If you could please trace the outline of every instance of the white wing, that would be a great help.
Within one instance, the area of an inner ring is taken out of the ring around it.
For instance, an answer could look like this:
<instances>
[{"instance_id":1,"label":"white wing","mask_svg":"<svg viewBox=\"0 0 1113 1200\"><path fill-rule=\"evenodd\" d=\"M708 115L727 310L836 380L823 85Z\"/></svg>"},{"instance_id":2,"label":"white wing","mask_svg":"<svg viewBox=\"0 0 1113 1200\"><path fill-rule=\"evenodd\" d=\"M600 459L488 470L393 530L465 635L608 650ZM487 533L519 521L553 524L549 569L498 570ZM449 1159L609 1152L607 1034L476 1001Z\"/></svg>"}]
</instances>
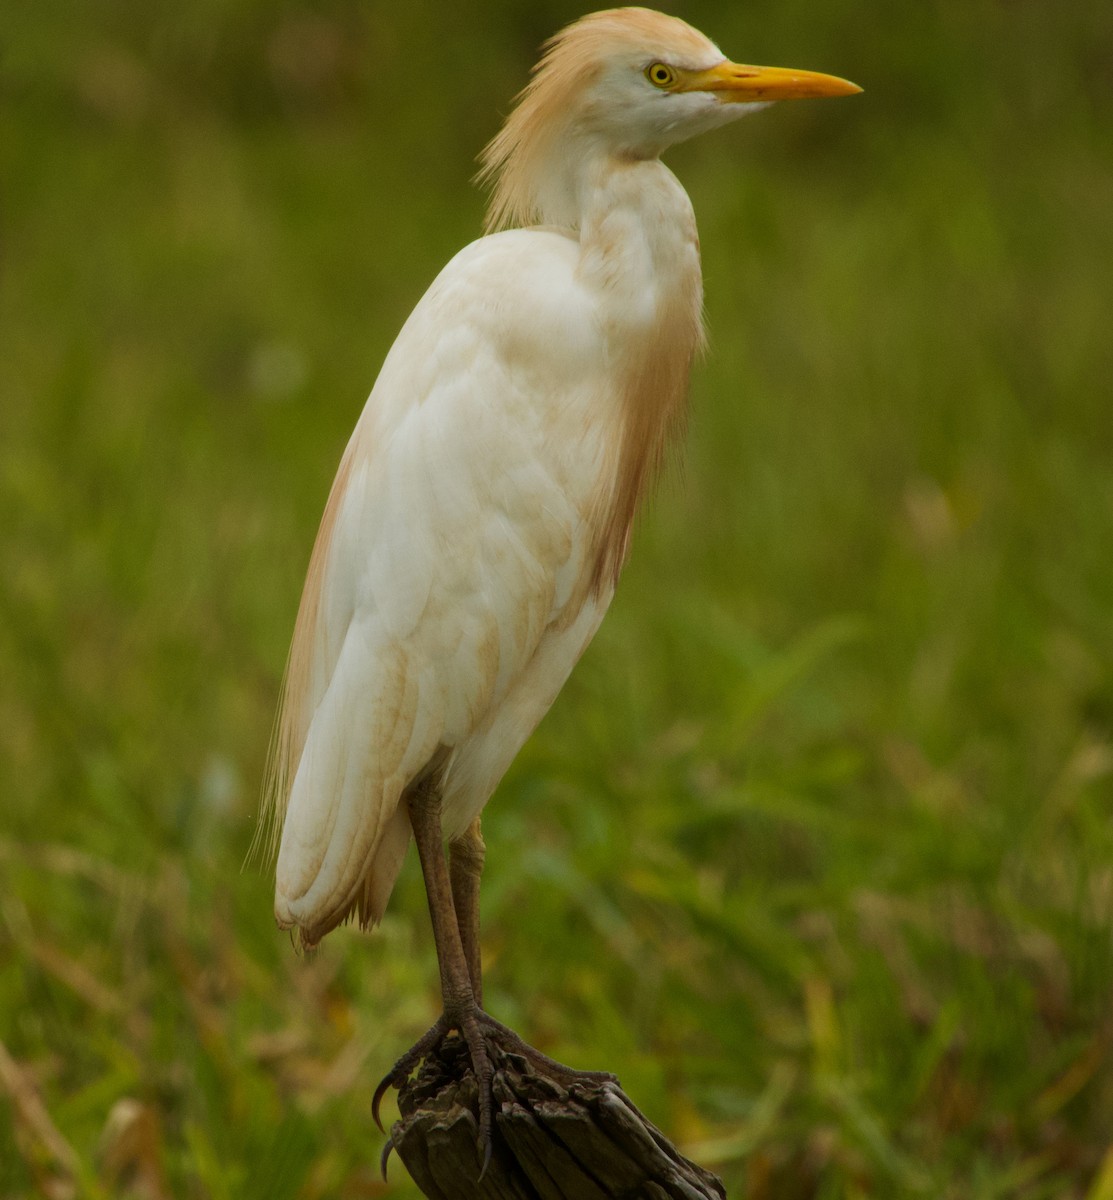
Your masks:
<instances>
[{"instance_id":1,"label":"white wing","mask_svg":"<svg viewBox=\"0 0 1113 1200\"><path fill-rule=\"evenodd\" d=\"M606 447L616 419L608 362L590 299L576 281L578 244L561 233L535 230L501 233L472 244L450 263L411 315L386 360L341 464L314 552L292 647L272 771L272 798L281 827L275 914L312 944L354 910L364 924L380 919L408 842L409 825L400 801L407 786L434 765L444 771L449 833L461 829L482 806L511 759L552 700L600 621L610 597L610 587L592 589L591 514L599 511Z\"/></svg>"}]
</instances>

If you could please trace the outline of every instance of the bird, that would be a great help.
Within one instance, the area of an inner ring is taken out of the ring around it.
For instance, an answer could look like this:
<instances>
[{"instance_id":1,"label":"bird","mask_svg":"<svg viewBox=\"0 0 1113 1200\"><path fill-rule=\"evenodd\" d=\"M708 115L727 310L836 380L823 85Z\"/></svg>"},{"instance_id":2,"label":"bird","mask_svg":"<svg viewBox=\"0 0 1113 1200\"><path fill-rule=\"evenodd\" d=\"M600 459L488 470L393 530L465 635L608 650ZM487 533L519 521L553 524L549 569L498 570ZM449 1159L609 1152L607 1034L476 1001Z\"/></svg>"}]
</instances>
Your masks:
<instances>
[{"instance_id":1,"label":"bird","mask_svg":"<svg viewBox=\"0 0 1113 1200\"><path fill-rule=\"evenodd\" d=\"M313 546L286 667L267 773L266 796L276 867L275 916L308 949L347 919L367 928L380 922L412 837L421 863L439 965L443 1012L379 1085L372 1108L447 1036L463 1038L479 1085L481 1141L490 1155L492 1065L486 1039L499 1031L551 1068L578 1075L534 1050L483 1010L478 888L485 858L480 815L512 760L551 705L604 618L628 554L636 515L683 430L691 366L703 342L701 263L693 205L660 156L669 147L781 100L854 94L862 89L833 75L731 63L710 39L677 17L633 6L588 14L552 36L502 128L482 152L479 180L492 189L484 234L453 256L417 304L387 355L338 467Z\"/></svg>"}]
</instances>

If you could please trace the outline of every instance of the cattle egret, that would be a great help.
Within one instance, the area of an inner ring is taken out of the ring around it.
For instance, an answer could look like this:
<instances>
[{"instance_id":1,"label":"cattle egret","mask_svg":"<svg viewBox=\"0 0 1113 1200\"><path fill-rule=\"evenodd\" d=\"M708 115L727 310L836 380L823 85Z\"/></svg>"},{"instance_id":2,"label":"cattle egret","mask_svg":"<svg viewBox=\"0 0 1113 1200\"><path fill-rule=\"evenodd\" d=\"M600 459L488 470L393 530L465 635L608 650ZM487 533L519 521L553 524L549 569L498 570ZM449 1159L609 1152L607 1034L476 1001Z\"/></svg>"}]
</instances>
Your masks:
<instances>
[{"instance_id":1,"label":"cattle egret","mask_svg":"<svg viewBox=\"0 0 1113 1200\"><path fill-rule=\"evenodd\" d=\"M463 249L442 271L404 325L387 357L340 463L314 547L294 632L271 759L268 791L277 847L276 917L310 947L346 918L370 927L381 919L413 833L426 886L440 969L444 1013L380 1086L401 1085L419 1060L452 1030L465 1038L480 1088L481 1141L490 1153L491 1068L484 1035L512 1036L482 1010L477 890L484 857L479 815L520 747L549 707L601 622L626 558L634 517L683 421L690 366L701 341L701 271L696 227L689 197L658 157L670 146L780 99L855 94L857 86L826 74L732 64L707 38L681 20L639 7L588 15L554 36L505 125L484 151L481 178L493 185L486 235Z\"/></svg>"}]
</instances>

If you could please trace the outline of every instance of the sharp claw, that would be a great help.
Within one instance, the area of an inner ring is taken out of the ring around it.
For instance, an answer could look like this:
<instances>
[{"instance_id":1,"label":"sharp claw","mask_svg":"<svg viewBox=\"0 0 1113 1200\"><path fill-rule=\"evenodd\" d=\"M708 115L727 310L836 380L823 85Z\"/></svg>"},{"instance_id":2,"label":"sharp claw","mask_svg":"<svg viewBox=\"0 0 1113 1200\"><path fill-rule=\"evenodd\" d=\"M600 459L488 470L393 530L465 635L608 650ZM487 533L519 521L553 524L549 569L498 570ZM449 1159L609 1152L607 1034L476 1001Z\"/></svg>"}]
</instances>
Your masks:
<instances>
[{"instance_id":1,"label":"sharp claw","mask_svg":"<svg viewBox=\"0 0 1113 1200\"><path fill-rule=\"evenodd\" d=\"M382 1151L380 1161L380 1169L383 1181L387 1182L387 1169L389 1157L394 1148L393 1137L389 1135Z\"/></svg>"},{"instance_id":2,"label":"sharp claw","mask_svg":"<svg viewBox=\"0 0 1113 1200\"><path fill-rule=\"evenodd\" d=\"M385 1134L385 1128L380 1117L379 1109L383 1098L386 1092L394 1082L393 1071L381 1080L373 1095L371 1109L373 1118L380 1131ZM385 1177L385 1158L384 1160L384 1179Z\"/></svg>"},{"instance_id":3,"label":"sharp claw","mask_svg":"<svg viewBox=\"0 0 1113 1200\"><path fill-rule=\"evenodd\" d=\"M493 1147L492 1139L489 1130L483 1142L483 1149L481 1169L477 1181L481 1183L491 1162Z\"/></svg>"}]
</instances>

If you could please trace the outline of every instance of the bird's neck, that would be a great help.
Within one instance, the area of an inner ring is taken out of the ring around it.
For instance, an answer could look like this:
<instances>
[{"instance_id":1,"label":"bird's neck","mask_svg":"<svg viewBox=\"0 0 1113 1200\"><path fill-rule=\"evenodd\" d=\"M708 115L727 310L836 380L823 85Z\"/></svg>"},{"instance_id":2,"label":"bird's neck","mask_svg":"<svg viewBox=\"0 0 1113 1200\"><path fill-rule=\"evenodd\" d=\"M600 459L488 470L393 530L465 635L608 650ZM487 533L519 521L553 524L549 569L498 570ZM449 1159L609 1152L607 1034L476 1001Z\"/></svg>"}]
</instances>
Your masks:
<instances>
[{"instance_id":1,"label":"bird's neck","mask_svg":"<svg viewBox=\"0 0 1113 1200\"><path fill-rule=\"evenodd\" d=\"M634 519L675 438L683 431L691 363L702 341L702 288L697 231L690 201L673 174L658 160L611 160L584 164L577 190L579 200L580 282L593 294L598 319L606 340L614 374L616 448L605 485L608 491L599 528L595 573L598 586L615 581L623 564Z\"/></svg>"},{"instance_id":2,"label":"bird's neck","mask_svg":"<svg viewBox=\"0 0 1113 1200\"><path fill-rule=\"evenodd\" d=\"M624 344L635 347L639 328L659 332L655 327L666 314L676 319L676 306L681 305L698 317L702 296L698 237L691 203L675 176L657 159L642 160L607 158L583 163L575 188L578 235L581 248L579 275L582 282L596 291L605 323L617 322Z\"/></svg>"}]
</instances>

